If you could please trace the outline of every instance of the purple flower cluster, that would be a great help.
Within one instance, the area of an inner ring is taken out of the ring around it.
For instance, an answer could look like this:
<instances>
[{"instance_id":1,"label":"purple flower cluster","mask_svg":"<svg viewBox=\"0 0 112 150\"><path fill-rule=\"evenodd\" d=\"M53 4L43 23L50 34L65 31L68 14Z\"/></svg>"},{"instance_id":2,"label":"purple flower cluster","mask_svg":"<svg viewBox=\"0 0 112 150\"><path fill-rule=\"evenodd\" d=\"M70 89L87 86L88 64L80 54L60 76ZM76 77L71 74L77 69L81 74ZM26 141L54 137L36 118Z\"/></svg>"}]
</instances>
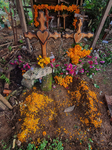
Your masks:
<instances>
[{"instance_id":1,"label":"purple flower cluster","mask_svg":"<svg viewBox=\"0 0 112 150\"><path fill-rule=\"evenodd\" d=\"M30 65L22 60L22 56L19 55L17 58L18 59L14 59L16 60L9 63L12 65L18 65L19 68L21 68L21 70L26 70L26 71L30 69L31 68Z\"/></svg>"}]
</instances>

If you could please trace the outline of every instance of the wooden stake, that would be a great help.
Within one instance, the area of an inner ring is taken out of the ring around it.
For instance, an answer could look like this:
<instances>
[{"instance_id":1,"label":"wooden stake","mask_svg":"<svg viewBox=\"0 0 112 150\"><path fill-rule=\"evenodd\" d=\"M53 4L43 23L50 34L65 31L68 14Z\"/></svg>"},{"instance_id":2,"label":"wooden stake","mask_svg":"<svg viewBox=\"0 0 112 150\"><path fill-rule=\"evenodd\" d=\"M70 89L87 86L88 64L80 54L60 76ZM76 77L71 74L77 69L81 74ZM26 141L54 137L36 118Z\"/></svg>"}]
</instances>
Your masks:
<instances>
[{"instance_id":1,"label":"wooden stake","mask_svg":"<svg viewBox=\"0 0 112 150\"><path fill-rule=\"evenodd\" d=\"M0 101L2 101L9 109L13 109L13 108L7 100L0 94Z\"/></svg>"},{"instance_id":2,"label":"wooden stake","mask_svg":"<svg viewBox=\"0 0 112 150\"><path fill-rule=\"evenodd\" d=\"M104 24L109 12L112 6L112 0L108 0L108 2L106 6L105 10L100 23L97 29L92 43L91 46L94 50L95 46L100 34Z\"/></svg>"},{"instance_id":3,"label":"wooden stake","mask_svg":"<svg viewBox=\"0 0 112 150\"><path fill-rule=\"evenodd\" d=\"M25 19L24 11L22 3L22 0L16 0L17 8L19 13L20 23L24 34L24 32L27 32L27 27ZM28 50L31 51L30 44L30 42L28 38L25 39Z\"/></svg>"}]
</instances>

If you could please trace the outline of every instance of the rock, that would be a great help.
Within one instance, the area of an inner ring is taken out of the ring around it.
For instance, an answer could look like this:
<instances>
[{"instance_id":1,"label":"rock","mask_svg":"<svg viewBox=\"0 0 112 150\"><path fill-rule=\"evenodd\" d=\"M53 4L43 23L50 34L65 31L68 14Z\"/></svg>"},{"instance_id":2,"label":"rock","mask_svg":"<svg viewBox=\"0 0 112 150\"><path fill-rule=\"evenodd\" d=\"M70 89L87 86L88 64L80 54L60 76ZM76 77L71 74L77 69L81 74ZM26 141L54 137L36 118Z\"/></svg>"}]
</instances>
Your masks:
<instances>
[{"instance_id":1,"label":"rock","mask_svg":"<svg viewBox=\"0 0 112 150\"><path fill-rule=\"evenodd\" d=\"M44 77L43 78L41 87L42 91L51 91L52 87L52 73Z\"/></svg>"},{"instance_id":2,"label":"rock","mask_svg":"<svg viewBox=\"0 0 112 150\"><path fill-rule=\"evenodd\" d=\"M93 54L95 58L96 56L99 60L100 58L100 57L98 53L97 52Z\"/></svg>"},{"instance_id":3,"label":"rock","mask_svg":"<svg viewBox=\"0 0 112 150\"><path fill-rule=\"evenodd\" d=\"M31 88L34 84L34 81L36 80L32 80L23 78L21 82L21 84L27 88Z\"/></svg>"},{"instance_id":4,"label":"rock","mask_svg":"<svg viewBox=\"0 0 112 150\"><path fill-rule=\"evenodd\" d=\"M64 110L64 112L70 112L74 110L75 105L74 105L70 107L69 107Z\"/></svg>"},{"instance_id":5,"label":"rock","mask_svg":"<svg viewBox=\"0 0 112 150\"><path fill-rule=\"evenodd\" d=\"M51 67L47 67L41 68L33 67L33 68L27 71L23 76L23 78L21 82L22 85L28 88L31 88L34 84L35 80L50 74L52 73L52 68Z\"/></svg>"}]
</instances>

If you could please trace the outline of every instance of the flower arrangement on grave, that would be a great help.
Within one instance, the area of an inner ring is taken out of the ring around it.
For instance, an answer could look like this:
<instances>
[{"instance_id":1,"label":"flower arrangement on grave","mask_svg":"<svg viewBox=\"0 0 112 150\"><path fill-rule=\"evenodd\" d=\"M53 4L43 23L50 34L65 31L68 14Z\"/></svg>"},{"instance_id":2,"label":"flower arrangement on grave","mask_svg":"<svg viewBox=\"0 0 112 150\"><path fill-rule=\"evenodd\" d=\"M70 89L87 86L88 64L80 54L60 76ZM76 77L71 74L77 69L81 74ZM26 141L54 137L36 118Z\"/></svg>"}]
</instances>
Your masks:
<instances>
[{"instance_id":1,"label":"flower arrangement on grave","mask_svg":"<svg viewBox=\"0 0 112 150\"><path fill-rule=\"evenodd\" d=\"M62 5L64 4L53 6L54 5L49 6L48 4L42 4L40 5L35 5L33 6L34 10L34 24L36 27L40 24L39 23L37 20L38 14L38 10L42 10L40 9L45 10L43 9L54 10L55 12L58 11L64 11L71 12L79 14L80 10L78 6L73 4L70 6ZM76 30L76 25L77 19L76 17L73 21L73 25L75 28Z\"/></svg>"},{"instance_id":2,"label":"flower arrangement on grave","mask_svg":"<svg viewBox=\"0 0 112 150\"><path fill-rule=\"evenodd\" d=\"M36 63L42 68L43 68L49 64L50 62L50 58L48 57L42 58L42 56L40 54L39 57L37 59L38 62Z\"/></svg>"},{"instance_id":3,"label":"flower arrangement on grave","mask_svg":"<svg viewBox=\"0 0 112 150\"><path fill-rule=\"evenodd\" d=\"M75 45L73 48L69 48L68 52L67 50L67 55L71 58L71 62L76 65L77 64L78 64L80 59L83 58L91 53L92 48L91 48L87 50L80 45L79 44Z\"/></svg>"},{"instance_id":4,"label":"flower arrangement on grave","mask_svg":"<svg viewBox=\"0 0 112 150\"><path fill-rule=\"evenodd\" d=\"M92 56L88 56L86 57L90 59L89 60L83 64L83 66L81 70L78 71L83 74L84 73L86 73L87 76L91 76L91 78L93 74L94 75L99 71L100 71L99 63L97 59L97 57L93 57L92 59Z\"/></svg>"},{"instance_id":5,"label":"flower arrangement on grave","mask_svg":"<svg viewBox=\"0 0 112 150\"><path fill-rule=\"evenodd\" d=\"M10 62L11 65L17 65L18 67L19 68L24 72L30 69L31 67L29 63L24 61L22 57L22 56L19 55L15 60Z\"/></svg>"},{"instance_id":6,"label":"flower arrangement on grave","mask_svg":"<svg viewBox=\"0 0 112 150\"><path fill-rule=\"evenodd\" d=\"M53 68L53 74L55 82L60 85L65 87L66 89L68 87L70 83L72 83L73 76L77 75L76 74L77 69L76 71L77 67L77 66L70 64L72 63L66 64L64 64L64 65L60 63L54 64L51 63L51 67Z\"/></svg>"}]
</instances>

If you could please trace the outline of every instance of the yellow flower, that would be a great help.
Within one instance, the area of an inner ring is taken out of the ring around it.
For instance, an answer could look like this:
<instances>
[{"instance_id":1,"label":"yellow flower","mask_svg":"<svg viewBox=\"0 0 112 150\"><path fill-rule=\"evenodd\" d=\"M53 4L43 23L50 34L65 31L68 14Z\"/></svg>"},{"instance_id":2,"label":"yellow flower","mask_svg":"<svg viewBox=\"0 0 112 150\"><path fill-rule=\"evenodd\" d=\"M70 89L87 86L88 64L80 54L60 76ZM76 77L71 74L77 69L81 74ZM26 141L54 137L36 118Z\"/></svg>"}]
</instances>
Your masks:
<instances>
[{"instance_id":1,"label":"yellow flower","mask_svg":"<svg viewBox=\"0 0 112 150\"><path fill-rule=\"evenodd\" d=\"M40 56L39 54L39 58L42 58L41 54Z\"/></svg>"}]
</instances>

